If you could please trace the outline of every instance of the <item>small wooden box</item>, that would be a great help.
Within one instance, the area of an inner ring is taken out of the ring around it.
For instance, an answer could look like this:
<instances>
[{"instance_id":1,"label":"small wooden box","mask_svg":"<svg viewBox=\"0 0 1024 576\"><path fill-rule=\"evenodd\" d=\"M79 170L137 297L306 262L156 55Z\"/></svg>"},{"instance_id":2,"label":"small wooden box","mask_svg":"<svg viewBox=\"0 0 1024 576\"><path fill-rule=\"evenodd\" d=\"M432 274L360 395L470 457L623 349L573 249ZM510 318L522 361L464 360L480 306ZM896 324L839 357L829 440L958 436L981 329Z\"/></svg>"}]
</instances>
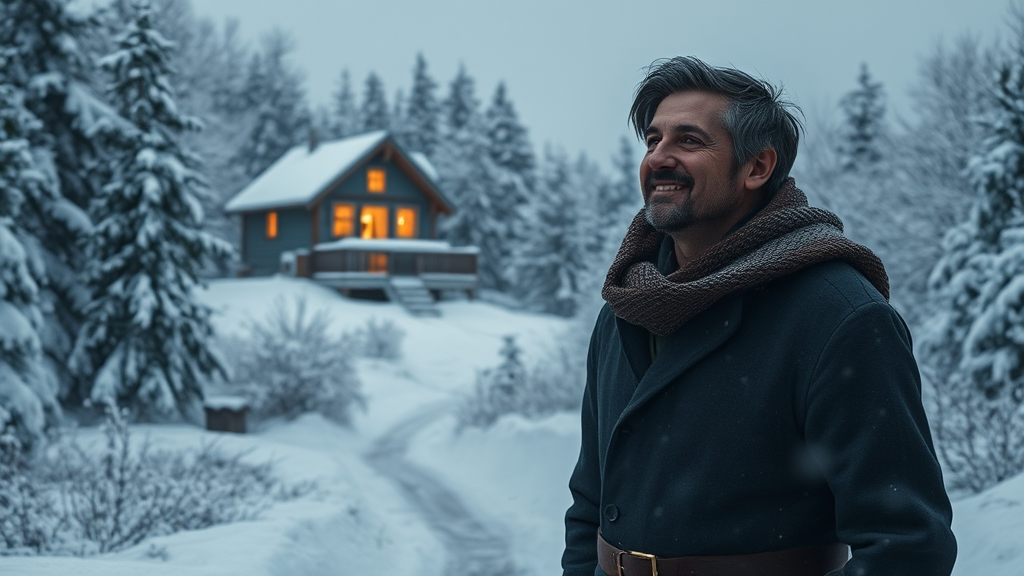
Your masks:
<instances>
[{"instance_id":1,"label":"small wooden box","mask_svg":"<svg viewBox=\"0 0 1024 576\"><path fill-rule=\"evenodd\" d=\"M207 398L204 403L207 430L229 432L242 434L246 433L246 417L249 409L248 402L243 398L231 396L216 396Z\"/></svg>"}]
</instances>

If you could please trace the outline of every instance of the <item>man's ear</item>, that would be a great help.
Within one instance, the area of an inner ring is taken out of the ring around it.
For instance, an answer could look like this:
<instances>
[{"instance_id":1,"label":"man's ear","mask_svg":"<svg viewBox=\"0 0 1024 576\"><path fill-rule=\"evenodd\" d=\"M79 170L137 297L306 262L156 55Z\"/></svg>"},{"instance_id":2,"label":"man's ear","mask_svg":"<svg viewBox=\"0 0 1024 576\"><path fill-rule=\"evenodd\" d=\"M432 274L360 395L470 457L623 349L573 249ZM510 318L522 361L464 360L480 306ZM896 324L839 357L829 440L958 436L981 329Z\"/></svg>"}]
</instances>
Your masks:
<instances>
[{"instance_id":1,"label":"man's ear","mask_svg":"<svg viewBox=\"0 0 1024 576\"><path fill-rule=\"evenodd\" d=\"M772 174L777 164L777 153L773 148L769 147L762 150L751 158L745 165L742 173L744 176L743 182L744 188L751 191L760 189L765 184Z\"/></svg>"}]
</instances>

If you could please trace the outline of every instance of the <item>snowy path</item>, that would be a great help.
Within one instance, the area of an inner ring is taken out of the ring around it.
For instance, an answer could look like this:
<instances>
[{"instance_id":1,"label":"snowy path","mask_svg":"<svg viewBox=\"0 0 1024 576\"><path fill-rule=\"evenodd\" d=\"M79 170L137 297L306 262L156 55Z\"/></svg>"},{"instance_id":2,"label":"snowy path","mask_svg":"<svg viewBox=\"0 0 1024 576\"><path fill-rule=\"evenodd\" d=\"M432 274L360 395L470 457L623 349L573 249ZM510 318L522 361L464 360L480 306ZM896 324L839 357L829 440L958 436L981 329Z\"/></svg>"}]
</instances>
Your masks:
<instances>
[{"instance_id":1,"label":"snowy path","mask_svg":"<svg viewBox=\"0 0 1024 576\"><path fill-rule=\"evenodd\" d=\"M475 517L456 494L435 476L405 459L407 447L414 435L436 420L449 413L450 404L439 404L419 412L400 422L376 440L366 458L377 471L396 482L400 489L442 541L448 555L448 565L442 570L423 570L424 574L460 574L468 576L511 576L517 572L511 560L507 542L489 529L488 525Z\"/></svg>"}]
</instances>

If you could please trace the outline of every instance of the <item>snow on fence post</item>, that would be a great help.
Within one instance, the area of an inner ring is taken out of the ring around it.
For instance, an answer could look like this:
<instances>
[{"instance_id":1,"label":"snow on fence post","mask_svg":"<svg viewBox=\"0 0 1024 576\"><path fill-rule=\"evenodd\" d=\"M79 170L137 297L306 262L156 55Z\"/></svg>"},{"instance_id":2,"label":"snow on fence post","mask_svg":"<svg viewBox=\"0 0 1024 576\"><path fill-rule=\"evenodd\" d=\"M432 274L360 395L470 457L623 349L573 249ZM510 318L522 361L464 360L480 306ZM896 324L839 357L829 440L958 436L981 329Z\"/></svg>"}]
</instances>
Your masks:
<instances>
[{"instance_id":1,"label":"snow on fence post","mask_svg":"<svg viewBox=\"0 0 1024 576\"><path fill-rule=\"evenodd\" d=\"M212 396L207 398L204 403L207 430L229 432L242 434L246 433L246 416L249 410L249 406L246 399L236 396Z\"/></svg>"}]
</instances>

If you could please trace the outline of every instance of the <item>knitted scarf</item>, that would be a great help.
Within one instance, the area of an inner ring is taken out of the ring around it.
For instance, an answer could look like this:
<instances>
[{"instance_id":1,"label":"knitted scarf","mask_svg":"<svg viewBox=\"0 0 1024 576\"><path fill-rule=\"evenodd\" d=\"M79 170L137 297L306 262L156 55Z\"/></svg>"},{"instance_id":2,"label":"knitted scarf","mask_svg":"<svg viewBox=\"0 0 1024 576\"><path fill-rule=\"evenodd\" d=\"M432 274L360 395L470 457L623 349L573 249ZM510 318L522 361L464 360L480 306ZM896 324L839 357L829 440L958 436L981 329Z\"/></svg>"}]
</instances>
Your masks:
<instances>
[{"instance_id":1,"label":"knitted scarf","mask_svg":"<svg viewBox=\"0 0 1024 576\"><path fill-rule=\"evenodd\" d=\"M807 199L791 178L786 180L770 203L745 224L675 272L663 276L654 263L665 235L655 230L647 221L642 210L633 220L606 278L602 295L616 315L657 335L666 336L674 332L696 315L727 295L743 292L817 263L833 260L846 261L866 277L885 298L889 297L888 279L881 261L867 248L842 236L843 224L832 212L808 206Z\"/></svg>"}]
</instances>

